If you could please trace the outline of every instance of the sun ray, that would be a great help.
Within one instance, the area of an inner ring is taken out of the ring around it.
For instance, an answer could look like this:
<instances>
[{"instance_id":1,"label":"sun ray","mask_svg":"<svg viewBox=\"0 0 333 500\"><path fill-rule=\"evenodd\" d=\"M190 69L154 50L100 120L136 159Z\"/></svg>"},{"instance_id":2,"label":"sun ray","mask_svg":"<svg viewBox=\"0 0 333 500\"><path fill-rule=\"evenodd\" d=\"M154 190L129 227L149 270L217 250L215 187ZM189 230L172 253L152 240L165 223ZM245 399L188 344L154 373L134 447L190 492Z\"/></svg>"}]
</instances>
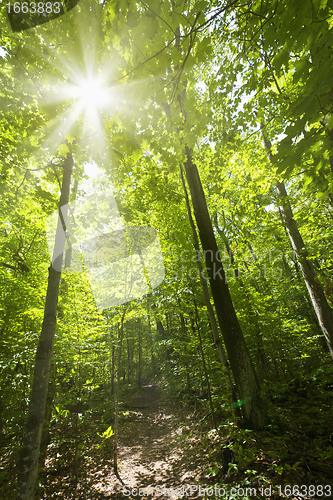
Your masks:
<instances>
[{"instance_id":1,"label":"sun ray","mask_svg":"<svg viewBox=\"0 0 333 500\"><path fill-rule=\"evenodd\" d=\"M45 26L40 31L42 43L41 49L33 42L31 51L42 60L41 69L33 74L31 79L25 78L29 74L27 68L23 68L22 79L29 82L25 89L26 96L39 107L41 114L45 113L45 124L28 137L50 155L56 154L58 148L70 137L75 137L87 147L87 152L105 161L111 150L107 145L112 139L112 132L114 125L122 131L135 143L135 128L142 118L142 111L145 107L143 90L152 80L151 75L146 79L130 81L119 70L120 57L116 49L107 45L102 51L95 31L79 23L76 37L56 46L45 30ZM25 140L19 146L25 149Z\"/></svg>"}]
</instances>

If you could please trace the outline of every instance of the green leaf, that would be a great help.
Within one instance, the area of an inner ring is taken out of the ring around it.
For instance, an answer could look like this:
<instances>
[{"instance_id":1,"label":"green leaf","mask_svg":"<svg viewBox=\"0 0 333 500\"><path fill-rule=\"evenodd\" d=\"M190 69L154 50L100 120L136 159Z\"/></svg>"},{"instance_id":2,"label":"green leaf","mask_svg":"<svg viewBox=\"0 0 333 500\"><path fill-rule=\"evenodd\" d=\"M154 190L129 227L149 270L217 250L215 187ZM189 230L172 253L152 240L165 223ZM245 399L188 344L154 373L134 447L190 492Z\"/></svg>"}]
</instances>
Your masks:
<instances>
[{"instance_id":1,"label":"green leaf","mask_svg":"<svg viewBox=\"0 0 333 500\"><path fill-rule=\"evenodd\" d=\"M328 77L316 87L306 99L293 108L293 115L295 116L299 116L303 114L304 112L308 111L308 107L310 103L318 93L322 90L324 86L333 81L333 77Z\"/></svg>"},{"instance_id":2,"label":"green leaf","mask_svg":"<svg viewBox=\"0 0 333 500\"><path fill-rule=\"evenodd\" d=\"M114 433L114 432L111 426L101 435L98 433L99 437L101 437L105 439L107 439L111 437Z\"/></svg>"}]
</instances>

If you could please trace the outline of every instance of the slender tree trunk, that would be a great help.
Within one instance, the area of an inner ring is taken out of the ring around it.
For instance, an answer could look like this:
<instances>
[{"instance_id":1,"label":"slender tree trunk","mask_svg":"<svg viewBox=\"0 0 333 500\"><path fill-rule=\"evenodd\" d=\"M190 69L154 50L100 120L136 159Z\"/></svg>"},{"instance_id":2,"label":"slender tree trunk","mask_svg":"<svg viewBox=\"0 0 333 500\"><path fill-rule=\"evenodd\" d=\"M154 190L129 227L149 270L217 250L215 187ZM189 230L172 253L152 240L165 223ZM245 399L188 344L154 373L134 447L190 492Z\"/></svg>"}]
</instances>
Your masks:
<instances>
[{"instance_id":1,"label":"slender tree trunk","mask_svg":"<svg viewBox=\"0 0 333 500\"><path fill-rule=\"evenodd\" d=\"M259 373L260 379L264 379L268 362L265 350L264 343L259 325L259 316L252 305L252 300L250 292L241 277L228 239L224 233L223 229L221 229L218 223L217 217L215 214L214 220L215 226L217 231L224 241L225 247L228 253L230 262L234 270L235 277L237 278L240 286L247 300L248 308L249 323L251 324L257 347L257 361L258 359L257 373ZM248 243L249 248L255 260L257 260L253 249L249 242Z\"/></svg>"},{"instance_id":2,"label":"slender tree trunk","mask_svg":"<svg viewBox=\"0 0 333 500\"><path fill-rule=\"evenodd\" d=\"M112 345L111 363L111 396L115 395L114 394L114 383L115 365L115 347L116 346Z\"/></svg>"},{"instance_id":3,"label":"slender tree trunk","mask_svg":"<svg viewBox=\"0 0 333 500\"><path fill-rule=\"evenodd\" d=\"M329 349L325 338L323 334L311 301L309 295L305 293L299 292L295 286L292 286L297 294L299 303L302 311L302 314L308 319L309 323L315 327L318 333L318 343L323 350L329 351ZM294 276L290 267L285 257L283 255L282 260L287 275L289 279L293 280ZM304 281L298 268L296 270L296 279L303 287ZM280 215L283 223L283 219L281 209L279 209ZM276 235L275 234L275 238L280 242L281 238ZM287 237L289 233L286 231Z\"/></svg>"},{"instance_id":4,"label":"slender tree trunk","mask_svg":"<svg viewBox=\"0 0 333 500\"><path fill-rule=\"evenodd\" d=\"M197 304L195 300L195 296L193 294L193 298L195 309L195 323L198 334L199 340L200 351L204 370L205 378L208 392L208 396L209 402L212 418L213 429L217 428L216 427L216 424L211 394L211 388L204 354L201 335L199 326L198 311ZM195 330L192 318L191 319L191 324L194 334Z\"/></svg>"},{"instance_id":5,"label":"slender tree trunk","mask_svg":"<svg viewBox=\"0 0 333 500\"><path fill-rule=\"evenodd\" d=\"M194 247L196 251L198 268L200 277L200 281L204 296L205 303L207 309L212 330L213 338L217 349L223 372L225 374L227 390L228 390L231 402L232 402L232 381L229 367L219 333L215 314L210 300L207 282L203 273L203 268L200 256L200 250L198 237L193 219L183 172L182 166L180 164L180 171L187 209L190 224L192 231Z\"/></svg>"},{"instance_id":6,"label":"slender tree trunk","mask_svg":"<svg viewBox=\"0 0 333 500\"><path fill-rule=\"evenodd\" d=\"M324 334L331 355L333 358L333 312L329 305L325 296L323 288L316 274L312 262L307 258L308 254L303 240L293 216L292 210L287 195L285 184L282 182L277 184L277 190L281 204L281 209L284 223L286 226L291 243L296 254L301 271L303 277L315 312L317 317L323 334Z\"/></svg>"},{"instance_id":7,"label":"slender tree trunk","mask_svg":"<svg viewBox=\"0 0 333 500\"><path fill-rule=\"evenodd\" d=\"M147 317L148 323L148 335L150 343L151 364L151 367L153 379L154 383L155 381L155 374L156 376L155 370L155 366L154 347L154 338L153 333L151 327L150 315L149 313ZM150 302L148 298L148 310L150 310Z\"/></svg>"},{"instance_id":8,"label":"slender tree trunk","mask_svg":"<svg viewBox=\"0 0 333 500\"><path fill-rule=\"evenodd\" d=\"M49 268L49 273L47 293L45 303L43 323L36 354L34 373L29 408L24 438L18 470L18 477L16 499L21 500L34 500L34 496L40 451L41 438L44 420L51 361L52 352L56 323L56 316L61 272L57 271L53 266L56 262L56 268L61 269L65 239L65 226L67 214L66 206L69 200L70 183L73 164L72 156L68 153L63 166L63 175L59 209L59 215L55 244L57 255L54 254L53 263ZM61 212L60 207L64 207Z\"/></svg>"},{"instance_id":9,"label":"slender tree trunk","mask_svg":"<svg viewBox=\"0 0 333 500\"><path fill-rule=\"evenodd\" d=\"M47 448L49 444L50 440L50 435L49 431L52 414L52 408L53 400L55 396L56 392L56 379L55 379L57 371L56 365L52 362L51 364L50 375L48 386L47 399L46 403L45 416L41 440L40 452L39 467L40 472L44 468L47 452Z\"/></svg>"},{"instance_id":10,"label":"slender tree trunk","mask_svg":"<svg viewBox=\"0 0 333 500\"><path fill-rule=\"evenodd\" d=\"M128 383L130 383L131 377L131 364L130 347L130 342L128 338L127 341L127 377Z\"/></svg>"},{"instance_id":11,"label":"slender tree trunk","mask_svg":"<svg viewBox=\"0 0 333 500\"><path fill-rule=\"evenodd\" d=\"M74 425L75 430L74 453L74 461L73 465L74 471L74 483L76 486L78 481L79 465L79 448L80 444L79 427L79 415L81 412L81 354L81 349L79 346L79 351L78 376L78 381L79 389L76 407L75 422L75 427Z\"/></svg>"},{"instance_id":12,"label":"slender tree trunk","mask_svg":"<svg viewBox=\"0 0 333 500\"><path fill-rule=\"evenodd\" d=\"M117 462L118 444L118 427L119 405L119 391L120 385L121 363L122 348L124 329L124 320L127 308L125 305L121 320L120 337L120 341L118 357L117 381L116 396L115 414L114 443L114 471L117 478L123 483L119 475Z\"/></svg>"},{"instance_id":13,"label":"slender tree trunk","mask_svg":"<svg viewBox=\"0 0 333 500\"><path fill-rule=\"evenodd\" d=\"M282 217L290 239L293 249L295 252L301 271L304 280L316 314L322 331L325 337L331 355L333 358L333 312L329 305L325 296L323 288L319 280L316 275L312 262L308 258L308 253L296 222L293 217L292 209L288 198L286 189L283 182L277 182L276 188L279 198ZM272 163L271 148L271 143L265 135L263 123L261 126L261 130L265 148L270 162Z\"/></svg>"},{"instance_id":14,"label":"slender tree trunk","mask_svg":"<svg viewBox=\"0 0 333 500\"><path fill-rule=\"evenodd\" d=\"M141 380L142 362L142 345L141 324L139 325L138 336L138 385L140 388L141 384Z\"/></svg>"},{"instance_id":15,"label":"slender tree trunk","mask_svg":"<svg viewBox=\"0 0 333 500\"><path fill-rule=\"evenodd\" d=\"M189 371L187 367L186 369L186 383L188 391L191 391L192 387L190 372Z\"/></svg>"},{"instance_id":16,"label":"slender tree trunk","mask_svg":"<svg viewBox=\"0 0 333 500\"><path fill-rule=\"evenodd\" d=\"M162 338L165 338L166 332L165 334L165 330L161 321L159 320L157 321L156 322L156 326L159 333L161 334Z\"/></svg>"},{"instance_id":17,"label":"slender tree trunk","mask_svg":"<svg viewBox=\"0 0 333 500\"><path fill-rule=\"evenodd\" d=\"M191 392L192 388L190 372L188 368L189 367L187 349L185 348L186 344L185 344L187 337L186 323L183 315L181 311L181 303L179 298L178 296L177 300L179 312L180 325L181 327L182 337L184 341L184 346L181 351L183 360L184 360L183 363L186 368L186 377L187 383L186 383L188 392Z\"/></svg>"},{"instance_id":18,"label":"slender tree trunk","mask_svg":"<svg viewBox=\"0 0 333 500\"><path fill-rule=\"evenodd\" d=\"M43 470L45 462L47 453L47 448L50 441L50 432L49 432L52 415L53 400L56 394L56 382L55 377L57 372L57 368L53 361L51 362L50 375L48 386L47 398L46 405L44 422L41 440L40 456L39 465L39 470ZM64 268L68 268L71 266L72 254L72 249L71 244L65 253L65 257ZM66 282L62 278L59 291L61 295L66 292L68 288ZM76 179L74 183L74 187L71 195L75 198L77 193L78 187L78 180ZM73 217L74 208L72 208L71 213Z\"/></svg>"},{"instance_id":19,"label":"slender tree trunk","mask_svg":"<svg viewBox=\"0 0 333 500\"><path fill-rule=\"evenodd\" d=\"M196 220L205 257L206 266L218 319L232 370L243 409L245 425L254 428L262 428L265 420L265 409L261 398L257 379L243 335L233 305L226 279L207 206L203 189L197 168L192 159L192 151L186 147L187 160L185 164L186 175L190 190Z\"/></svg>"}]
</instances>

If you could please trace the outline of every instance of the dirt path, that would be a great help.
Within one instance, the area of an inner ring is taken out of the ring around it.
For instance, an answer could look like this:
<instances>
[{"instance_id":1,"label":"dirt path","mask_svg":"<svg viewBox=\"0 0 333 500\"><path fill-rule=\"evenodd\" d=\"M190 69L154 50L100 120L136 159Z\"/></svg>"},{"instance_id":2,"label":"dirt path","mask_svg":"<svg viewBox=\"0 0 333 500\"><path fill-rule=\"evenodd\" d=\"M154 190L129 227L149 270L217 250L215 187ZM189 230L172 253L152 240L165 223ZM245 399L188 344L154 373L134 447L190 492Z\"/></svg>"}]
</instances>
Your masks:
<instances>
[{"instance_id":1,"label":"dirt path","mask_svg":"<svg viewBox=\"0 0 333 500\"><path fill-rule=\"evenodd\" d=\"M113 498L140 498L139 487L141 491L141 498L158 498L162 500L172 500L185 496L189 496L189 489L191 485L205 486L204 465L191 443L185 443L185 436L190 434L191 421L189 416L185 426L176 415L177 411L175 404L171 401L165 401L161 396L161 390L155 386L147 382L142 388L142 393L131 398L130 404L126 406L127 411L120 417L119 430L119 441L118 466L120 476L124 483L123 487L111 471L99 485L99 491ZM191 498L196 498L198 494L193 486L191 493Z\"/></svg>"}]
</instances>

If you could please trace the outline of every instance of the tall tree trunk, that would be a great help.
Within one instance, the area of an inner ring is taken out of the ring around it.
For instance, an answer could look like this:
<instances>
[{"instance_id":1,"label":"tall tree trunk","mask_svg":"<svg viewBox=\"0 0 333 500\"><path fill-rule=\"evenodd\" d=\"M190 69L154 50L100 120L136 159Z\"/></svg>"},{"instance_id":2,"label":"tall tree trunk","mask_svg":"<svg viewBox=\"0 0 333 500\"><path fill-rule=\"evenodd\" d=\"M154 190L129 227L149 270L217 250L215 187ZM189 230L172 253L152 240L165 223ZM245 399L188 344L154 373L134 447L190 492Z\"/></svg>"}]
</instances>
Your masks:
<instances>
[{"instance_id":1,"label":"tall tree trunk","mask_svg":"<svg viewBox=\"0 0 333 500\"><path fill-rule=\"evenodd\" d=\"M50 441L50 432L49 432L52 415L53 400L56 394L56 378L57 368L53 361L51 361L50 376L48 386L45 414L44 422L41 440L40 454L39 465L40 472L44 467L47 454L47 448ZM70 268L71 264L72 256L72 248L71 244L65 253L65 257L64 268ZM64 290L65 295L68 288L64 279L62 278L59 291L61 296ZM72 192L73 199L75 199L77 194L78 186L78 179L75 179L74 186ZM71 210L71 214L73 218L74 206ZM64 285L62 292L62 285Z\"/></svg>"},{"instance_id":2,"label":"tall tree trunk","mask_svg":"<svg viewBox=\"0 0 333 500\"><path fill-rule=\"evenodd\" d=\"M130 384L131 378L131 363L130 346L130 342L128 338L127 341L127 378L128 384Z\"/></svg>"},{"instance_id":3,"label":"tall tree trunk","mask_svg":"<svg viewBox=\"0 0 333 500\"><path fill-rule=\"evenodd\" d=\"M187 390L190 392L192 389L191 379L190 374L189 367L187 349L184 347L186 346L187 334L186 323L184 317L182 313L181 304L179 297L177 297L177 300L179 312L179 316L182 335L182 339L184 340L184 344L181 350L181 354L180 354L183 359L183 363L186 368Z\"/></svg>"},{"instance_id":4,"label":"tall tree trunk","mask_svg":"<svg viewBox=\"0 0 333 500\"><path fill-rule=\"evenodd\" d=\"M294 250L310 297L322 331L325 337L331 355L333 358L333 312L329 305L325 296L323 288L319 280L316 275L312 262L308 258L308 253L296 222L293 217L292 209L288 198L286 189L283 182L277 182L276 187L279 198L282 217L290 239L293 249ZM261 123L261 131L266 151L270 162L273 164L271 152L271 144L264 132L264 127Z\"/></svg>"},{"instance_id":5,"label":"tall tree trunk","mask_svg":"<svg viewBox=\"0 0 333 500\"><path fill-rule=\"evenodd\" d=\"M34 496L40 451L41 438L44 420L52 352L56 323L56 316L61 272L54 268L61 269L65 240L65 227L67 215L67 206L69 199L70 184L73 165L73 157L68 153L63 166L63 175L59 208L59 216L55 242L55 250L52 261L53 265L50 264L47 293L45 303L43 323L36 354L33 380L28 414L24 438L18 469L18 477L16 499L21 500L33 500Z\"/></svg>"},{"instance_id":6,"label":"tall tree trunk","mask_svg":"<svg viewBox=\"0 0 333 500\"><path fill-rule=\"evenodd\" d=\"M259 324L259 316L252 304L252 300L250 291L245 284L240 275L236 261L228 239L218 223L217 216L215 213L214 220L215 228L222 238L229 257L230 262L234 270L234 274L237 279L246 299L248 306L248 314L249 322L252 328L256 343L257 349L257 358L258 362L257 371L261 380L264 379L268 363L263 340ZM253 248L248 241L248 245L252 255L257 261Z\"/></svg>"},{"instance_id":7,"label":"tall tree trunk","mask_svg":"<svg viewBox=\"0 0 333 500\"><path fill-rule=\"evenodd\" d=\"M165 330L161 321L159 320L156 321L156 326L158 331L161 335L162 338L165 338L166 332L165 334Z\"/></svg>"},{"instance_id":8,"label":"tall tree trunk","mask_svg":"<svg viewBox=\"0 0 333 500\"><path fill-rule=\"evenodd\" d=\"M114 383L115 365L115 347L116 346L112 345L111 363L111 396L115 395L114 394Z\"/></svg>"},{"instance_id":9,"label":"tall tree trunk","mask_svg":"<svg viewBox=\"0 0 333 500\"><path fill-rule=\"evenodd\" d=\"M189 185L192 202L202 245L204 252L207 270L218 320L228 355L243 410L245 425L254 428L263 428L265 417L265 409L261 398L257 379L243 335L233 305L226 279L207 206L203 189L197 168L192 159L192 151L186 147L187 160L185 164L186 177Z\"/></svg>"},{"instance_id":10,"label":"tall tree trunk","mask_svg":"<svg viewBox=\"0 0 333 500\"><path fill-rule=\"evenodd\" d=\"M78 374L78 384L79 388L76 406L75 420L74 431L74 461L73 465L74 473L74 482L75 486L77 485L79 472L79 448L80 444L79 427L79 415L81 412L81 384L82 380L81 373L81 349L79 346L79 359L77 372Z\"/></svg>"},{"instance_id":11,"label":"tall tree trunk","mask_svg":"<svg viewBox=\"0 0 333 500\"><path fill-rule=\"evenodd\" d=\"M123 485L123 482L119 475L118 468L117 460L118 450L118 427L119 405L119 391L120 387L121 365L122 347L124 331L124 319L126 314L127 306L126 304L121 318L120 338L118 358L117 380L116 397L115 413L114 438L114 471L116 476L120 481Z\"/></svg>"},{"instance_id":12,"label":"tall tree trunk","mask_svg":"<svg viewBox=\"0 0 333 500\"><path fill-rule=\"evenodd\" d=\"M213 429L216 429L216 424L211 394L211 388L207 368L205 357L203 349L202 340L199 324L198 311L197 304L193 293L193 300L195 308L195 323L198 334L199 340L199 344L202 361L207 388L208 394L209 403L211 412ZM194 334L195 334L194 322L192 318L190 318L191 322L191 326Z\"/></svg>"},{"instance_id":13,"label":"tall tree trunk","mask_svg":"<svg viewBox=\"0 0 333 500\"><path fill-rule=\"evenodd\" d=\"M155 376L156 374L155 369L155 365L154 346L154 336L151 327L150 315L149 313L147 317L148 325L148 336L150 343L151 364L151 367L153 379L154 383L155 381ZM150 309L150 301L148 297L148 312Z\"/></svg>"},{"instance_id":14,"label":"tall tree trunk","mask_svg":"<svg viewBox=\"0 0 333 500\"><path fill-rule=\"evenodd\" d=\"M53 400L56 394L56 379L57 367L52 361L50 371L50 376L48 386L45 414L43 429L41 439L40 453L39 464L39 471L43 470L47 454L47 448L49 444L50 440L50 433L49 431L52 414L52 408Z\"/></svg>"},{"instance_id":15,"label":"tall tree trunk","mask_svg":"<svg viewBox=\"0 0 333 500\"><path fill-rule=\"evenodd\" d=\"M140 388L141 384L141 380L142 362L142 345L141 324L139 324L138 337L138 385Z\"/></svg>"},{"instance_id":16,"label":"tall tree trunk","mask_svg":"<svg viewBox=\"0 0 333 500\"><path fill-rule=\"evenodd\" d=\"M231 404L233 395L231 374L219 333L215 314L210 300L207 282L203 273L203 268L200 256L200 250L198 237L193 219L183 172L182 166L180 164L180 171L187 209L188 215L193 237L193 242L196 253L197 266L199 271L200 281L209 318L212 330L213 338L217 349L223 372L226 378L226 385L229 393Z\"/></svg>"}]
</instances>

